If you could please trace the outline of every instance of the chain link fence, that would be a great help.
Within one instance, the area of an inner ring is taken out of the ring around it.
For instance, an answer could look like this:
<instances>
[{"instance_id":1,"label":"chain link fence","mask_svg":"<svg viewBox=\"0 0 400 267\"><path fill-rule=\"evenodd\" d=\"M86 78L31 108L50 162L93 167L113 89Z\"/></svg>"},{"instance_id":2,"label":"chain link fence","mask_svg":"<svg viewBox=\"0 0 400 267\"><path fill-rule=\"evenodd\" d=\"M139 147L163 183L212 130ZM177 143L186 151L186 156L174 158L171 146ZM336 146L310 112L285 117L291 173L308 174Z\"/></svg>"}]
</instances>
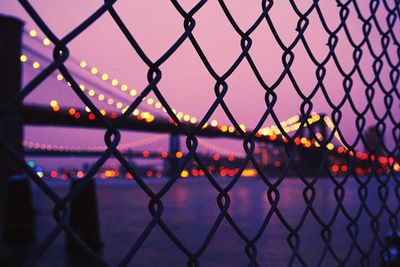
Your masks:
<instances>
[{"instance_id":1,"label":"chain link fence","mask_svg":"<svg viewBox=\"0 0 400 267\"><path fill-rule=\"evenodd\" d=\"M148 211L152 218L120 262L119 267L128 265L157 225L187 258L187 266L201 266L201 258L216 234L222 222L226 221L243 242L243 253L248 257L248 266L264 266L269 263L259 261L259 251L258 242L270 225L272 216L278 218L280 223L287 231L286 240L292 255L287 259L287 266L310 266L301 253L301 230L305 220L310 217L318 222L321 242L323 249L318 258L317 266L324 266L325 257L332 257L336 266L347 266L351 255L359 254L359 266L371 266L370 256L373 251L379 251L381 264L395 266L399 224L399 152L400 134L398 113L400 97L398 85L400 60L399 29L400 1L369 1L368 12L361 11L358 0L336 1L341 22L333 28L321 12L320 1L310 1L309 7L300 9L296 1L288 1L297 17L296 37L289 43L285 42L270 15L276 4L273 0L260 1L259 15L247 30L240 27L225 2L220 0L218 4L240 39L241 52L231 66L222 75L218 73L208 59L194 33L196 26L196 16L209 1L200 1L189 10L182 7L180 1L170 1L182 18L183 26L181 36L156 60L151 60L113 6L117 1L107 1L78 26L64 36L58 36L29 2L21 0L20 4L50 41L54 44L53 61L27 84L19 94L2 104L0 111L2 120L15 110L16 104L21 102L54 72L59 71L71 85L71 89L93 113L106 129L104 138L107 148L68 194L62 197L54 192L29 166L20 152L2 135L0 139L0 147L29 177L54 204L53 216L57 225L39 246L30 253L24 266L33 266L48 249L57 237L63 232L100 266L109 266L97 252L80 237L69 223L69 205L94 177L101 167L111 156L115 157L149 198ZM129 106L125 113L114 120L108 120L80 88L70 71L64 64L71 55L67 46L108 12L135 52L147 67L148 84ZM176 169L163 187L157 192L152 189L117 148L121 138L119 127L150 93L154 93L186 140L188 153L184 155ZM221 211L197 249L191 250L182 242L163 218L164 209L163 199L177 181L181 173L190 161L195 161L217 193L216 204ZM173 56L183 43L191 44L209 74L215 81L214 86L215 100L194 128L188 128L176 115L158 86L162 78L161 66ZM242 139L246 155L237 172L227 185L222 186L210 171L197 151L199 143L197 135L220 106ZM270 207L262 223L254 235L250 236L244 232L236 222L231 211L231 192L241 178L243 172L251 163L264 183ZM258 124L250 131L244 131L223 99L229 90L228 80L241 64L248 64L265 94L265 110ZM260 136L260 130L268 118L272 119L281 133L286 161L276 179L271 179L254 155L258 142L263 142ZM266 81L252 56L253 34L262 24L267 25L281 51L282 69L277 79L272 82ZM303 196L305 208L296 224L290 223L280 209L280 185L292 171L303 184ZM300 113L300 127L293 133L287 133L276 112L280 89L285 79L289 79L294 89L292 93L301 98ZM298 46L303 46L315 72L312 90L303 91L292 72L292 67ZM333 192L336 203L335 211L330 218L323 218L313 206L317 194L316 185L321 179L329 179L334 185ZM321 138L313 128L308 120L314 107L318 105L314 100L317 93L322 94L329 107L329 116L332 121L332 131ZM310 36L306 37L311 15L315 16L328 36L327 43L328 51L325 55L316 57L309 45ZM340 215L347 221L346 235L351 239L347 254L343 256L338 255L332 243L333 236L332 229ZM303 173L301 163L296 158L300 152L305 157L311 157L297 141L308 128L313 149L317 151L312 172ZM342 85L343 98L333 102L325 80L328 68L332 63L337 68ZM347 184L354 180L358 185L358 194L355 198L361 203L355 213L349 212L344 203ZM354 140L347 140L342 120L345 115L341 109L347 103L355 117L355 125L352 130L356 132ZM341 38L345 39L351 46L351 67L344 66L337 55L338 43ZM367 103L364 107L357 106L352 91L355 77L361 81ZM378 183L378 209L371 209L367 203L369 191L368 186L372 181ZM355 14L362 26L362 38L353 38L349 23L351 12ZM338 177L331 167L331 158L340 154L340 160L348 166ZM337 136L343 144L343 151L337 152L329 149L329 145ZM364 56L371 58L372 77L365 74ZM360 171L359 147L367 148L363 162L364 173ZM372 237L367 249L360 242L360 235L368 235ZM382 235L382 224L389 224L391 231L390 239ZM378 96L383 105L384 112L379 112L375 103ZM370 225L368 233L360 232L362 223ZM397 204L394 208L387 204L393 198ZM378 33L379 38L371 37L373 31ZM366 222L360 219L362 214L367 216ZM373 121L366 119L368 114L372 114ZM387 81L383 81L384 74L389 77Z\"/></svg>"}]
</instances>

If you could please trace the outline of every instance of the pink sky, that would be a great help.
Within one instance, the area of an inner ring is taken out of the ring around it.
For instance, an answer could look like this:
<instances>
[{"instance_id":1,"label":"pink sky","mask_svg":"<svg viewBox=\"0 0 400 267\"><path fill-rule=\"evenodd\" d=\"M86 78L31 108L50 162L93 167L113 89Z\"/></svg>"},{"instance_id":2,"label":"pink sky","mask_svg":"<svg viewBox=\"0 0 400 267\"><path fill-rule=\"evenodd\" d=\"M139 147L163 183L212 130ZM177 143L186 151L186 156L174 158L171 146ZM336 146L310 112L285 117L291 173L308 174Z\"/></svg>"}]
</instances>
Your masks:
<instances>
[{"instance_id":1,"label":"pink sky","mask_svg":"<svg viewBox=\"0 0 400 267\"><path fill-rule=\"evenodd\" d=\"M90 66L97 66L99 70L140 91L147 85L146 75L147 68L134 51L113 21L110 15L106 13L86 31L68 45L73 58L87 61ZM163 75L159 88L173 108L197 117L203 116L215 98L214 87L215 81L207 71L188 39L161 67ZM153 61L158 59L183 32L183 19L169 1L146 0L148 1L118 1L115 8L143 49ZM240 53L240 38L229 23L217 1L208 1L195 16L196 24L194 35L212 65L219 75L223 74L234 61ZM230 89L225 98L228 105L239 122L253 128L266 108L264 100L264 90L259 84L246 61L243 61L236 71L226 80ZM79 1L30 1L57 36L62 37L74 28L101 5L104 1ZM272 84L283 70L281 59L282 51L276 42L265 19L252 35L253 45L250 52L268 86ZM284 43L288 45L295 37L298 18L288 1L275 1L270 13L273 22ZM316 83L315 72L316 68L307 55L303 44L299 43L294 49L295 59L291 69L295 78L304 94L308 95ZM276 90L278 97L275 111L282 120L300 113L301 98L297 94L287 76ZM327 43L328 37L315 11L308 16L310 23L305 35L310 47L318 60L324 58L328 51ZM261 13L261 1L245 1L236 0L225 3L241 28L245 31ZM49 86L57 82L51 81L45 83L27 100L47 103L54 97L58 97L61 106L69 106L78 102L66 86ZM323 84L336 105L344 97L343 80L332 60L326 65L327 73ZM25 29L37 28L17 1L1 1L0 6L0 13L13 15L25 21ZM340 41L336 50L338 58L343 68L347 71L353 66L352 50L342 30L338 35ZM334 28L339 24L339 9L334 1L321 1L320 7L329 27ZM347 101L342 109L344 117L340 125L350 142L354 137L355 129L354 125L355 117ZM351 95L357 107L361 109L366 106L365 87L357 73L353 77L354 84ZM347 26L357 44L362 38L362 24L358 19L353 5L351 5ZM372 65L373 61L368 50L364 47L361 68L369 82L373 79ZM314 111L330 113L331 111L320 90L313 99ZM384 58L384 66L380 78L387 91L391 88L388 63ZM375 85L376 93L374 103L378 114L382 115L385 110L383 103L383 95ZM381 50L380 38L374 26L370 38L373 47L378 54ZM382 5L377 12L382 28L386 30L387 26L385 18L387 14ZM392 40L388 52L394 63L399 62L399 55L395 53L397 48ZM213 117L220 122L230 124L222 109L218 108ZM364 16L370 14L367 1L357 1ZM392 112L400 118L399 98L395 96ZM302 12L313 1L297 1ZM30 80L36 72L25 69L24 80ZM38 129L32 129L26 134L32 138L38 138ZM400 40L400 22L397 18L394 31ZM182 1L187 11L197 1ZM367 116L369 125L374 124L370 112ZM42 49L45 54L51 55L51 50ZM272 120L268 119L265 126L273 124ZM240 150L241 145L237 142L235 150ZM33 42L29 38L25 38L25 43ZM127 96L126 104L133 100ZM43 139L51 139L50 134ZM101 141L102 132L97 139ZM394 125L387 125L390 130ZM393 144L388 136L388 143Z\"/></svg>"}]
</instances>

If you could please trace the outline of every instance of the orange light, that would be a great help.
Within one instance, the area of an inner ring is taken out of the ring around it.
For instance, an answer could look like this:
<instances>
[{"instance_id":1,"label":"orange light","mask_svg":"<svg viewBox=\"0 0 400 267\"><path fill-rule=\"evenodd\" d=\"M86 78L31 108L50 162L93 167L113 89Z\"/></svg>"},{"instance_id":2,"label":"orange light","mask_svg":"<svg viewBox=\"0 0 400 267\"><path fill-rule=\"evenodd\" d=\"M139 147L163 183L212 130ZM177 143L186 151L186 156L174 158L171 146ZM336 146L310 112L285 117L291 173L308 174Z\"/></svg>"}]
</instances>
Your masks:
<instances>
[{"instance_id":1,"label":"orange light","mask_svg":"<svg viewBox=\"0 0 400 267\"><path fill-rule=\"evenodd\" d=\"M70 116L71 115L72 116L73 115L77 112L76 111L74 108L70 108L68 112Z\"/></svg>"},{"instance_id":2,"label":"orange light","mask_svg":"<svg viewBox=\"0 0 400 267\"><path fill-rule=\"evenodd\" d=\"M179 152L176 152L175 156L177 157L175 158L182 158L183 154L181 151L177 151Z\"/></svg>"},{"instance_id":3,"label":"orange light","mask_svg":"<svg viewBox=\"0 0 400 267\"><path fill-rule=\"evenodd\" d=\"M253 168L251 169L244 169L242 173L242 176L245 177L253 177L257 175L257 171Z\"/></svg>"},{"instance_id":4,"label":"orange light","mask_svg":"<svg viewBox=\"0 0 400 267\"><path fill-rule=\"evenodd\" d=\"M274 134L272 134L269 136L269 140L271 141L275 141L277 138L278 137Z\"/></svg>"},{"instance_id":5,"label":"orange light","mask_svg":"<svg viewBox=\"0 0 400 267\"><path fill-rule=\"evenodd\" d=\"M311 143L311 142L307 140L304 144L304 145L306 148L310 148L312 144Z\"/></svg>"}]
</instances>

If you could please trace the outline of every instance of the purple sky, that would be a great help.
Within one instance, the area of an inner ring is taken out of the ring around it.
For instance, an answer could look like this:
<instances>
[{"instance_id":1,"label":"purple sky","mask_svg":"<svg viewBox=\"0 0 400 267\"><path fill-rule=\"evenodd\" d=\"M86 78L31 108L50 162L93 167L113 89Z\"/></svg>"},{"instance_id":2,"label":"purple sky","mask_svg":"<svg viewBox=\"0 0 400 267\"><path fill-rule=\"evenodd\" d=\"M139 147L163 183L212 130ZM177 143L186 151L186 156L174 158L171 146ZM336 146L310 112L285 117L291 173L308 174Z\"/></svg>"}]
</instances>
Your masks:
<instances>
[{"instance_id":1,"label":"purple sky","mask_svg":"<svg viewBox=\"0 0 400 267\"><path fill-rule=\"evenodd\" d=\"M90 66L96 66L101 73L106 73L140 92L147 84L146 76L147 68L127 42L109 14L102 17L68 46L73 58L87 61ZM200 118L204 114L215 98L213 86L216 82L207 71L188 39L161 67L163 75L159 88L173 108ZM158 59L183 32L183 20L170 1L118 1L115 8L141 46L152 60ZM195 15L196 23L194 35L212 65L219 75L223 74L240 53L240 38L229 23L217 1L210 1ZM258 83L247 62L243 61L236 71L227 79L229 89L225 100L238 121L252 129L266 108L264 100L264 90ZM101 5L103 1L72 1L59 0L55 1L30 1L50 27L60 37L64 36ZM252 35L253 45L250 52L260 72L268 85L274 83L283 69L281 59L282 51L275 40L265 19ZM287 45L295 38L298 18L288 1L276 1L270 12L271 18L283 42ZM299 43L293 50L295 58L291 71L304 94L308 95L316 83L315 72L316 68L306 53L303 45ZM61 107L68 107L78 103L69 88L61 85L53 79L46 82L26 100L32 102L49 103L50 99L57 98ZM301 100L287 76L276 90L278 97L275 112L283 120L299 113ZM324 58L328 51L327 41L328 37L315 11L309 15L310 23L305 35L307 41L318 61ZM244 6L243 1L235 0L226 4L241 28L245 31L261 13L261 1L248 1ZM327 72L324 84L333 102L337 104L344 97L343 80L332 60L326 66ZM340 41L336 50L338 59L343 68L347 71L353 66L352 49L342 29L338 36ZM1 1L0 6L0 13L13 15L25 21L25 29L38 28L16 1ZM29 139L56 144L63 141L66 136L56 129L44 135L41 130L29 128L26 134ZM321 10L328 25L332 29L339 24L339 9L334 1L320 1ZM343 108L344 118L340 125L349 141L353 141L355 116L347 102ZM352 98L356 106L360 109L366 106L365 89L358 74L354 74L353 81ZM356 43L360 42L362 35L362 24L358 19L353 5L351 4L348 28ZM373 77L372 65L373 61L368 49L364 47L361 68L368 81L372 81ZM314 111L328 113L332 112L320 89L313 99ZM380 78L387 91L391 88L388 63L384 58L384 66ZM85 144L98 145L102 143L102 132L88 132ZM379 115L384 113L383 95L375 85L376 93L374 100L375 107ZM370 37L374 52L381 53L380 38L374 25ZM382 5L376 14L383 29L388 29L385 18L387 14ZM391 42L388 53L394 63L399 62L399 56L396 51L397 47ZM213 118L223 123L230 124L222 109L218 108ZM364 16L370 14L367 1L357 1ZM39 72L25 68L24 73L25 83ZM239 141L232 147L231 142L226 141L219 143L239 151L241 147ZM392 113L400 117L398 97L394 102ZM297 1L301 12L313 1ZM78 145L82 142L80 133L78 138L70 137L68 141ZM394 31L400 40L400 21L397 19ZM187 10L197 1L181 1ZM43 54L51 56L51 50L42 47ZM23 42L36 46L30 38L26 37ZM127 140L145 136L129 134ZM374 124L369 111L367 115L369 125ZM265 126L273 124L272 120L268 119ZM133 98L125 97L127 105ZM101 84L105 84L101 80L90 77ZM73 69L87 75L78 68ZM116 94L122 94L116 87ZM389 144L394 145L387 136ZM387 125L390 130L394 125ZM39 37L44 37L40 31Z\"/></svg>"}]
</instances>

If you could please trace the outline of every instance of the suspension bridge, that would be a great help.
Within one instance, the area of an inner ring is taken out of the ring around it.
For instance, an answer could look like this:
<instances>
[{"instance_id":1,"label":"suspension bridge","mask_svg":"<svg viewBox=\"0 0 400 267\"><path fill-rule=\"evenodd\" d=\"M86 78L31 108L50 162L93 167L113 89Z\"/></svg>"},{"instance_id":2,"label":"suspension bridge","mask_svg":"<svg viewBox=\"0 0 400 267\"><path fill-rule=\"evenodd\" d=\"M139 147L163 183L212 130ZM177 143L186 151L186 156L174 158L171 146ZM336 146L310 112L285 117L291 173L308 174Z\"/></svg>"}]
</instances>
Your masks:
<instances>
[{"instance_id":1,"label":"suspension bridge","mask_svg":"<svg viewBox=\"0 0 400 267\"><path fill-rule=\"evenodd\" d=\"M263 162L265 166L278 167L282 164L265 150L267 146L279 148L290 141L285 137L294 132L301 132L293 141L294 145L304 148L306 152L302 152L302 157L319 158L310 152L323 146L339 159L330 164L330 169L337 172L341 170L340 166L346 166L343 156L347 148L343 143L333 121L329 116L312 112L305 120L299 115L295 115L274 125L262 127L255 133L244 124L240 124L238 129L233 125L220 124L216 119L211 119L203 125L200 131L196 131L196 136L203 137L241 139L243 138L239 131L246 133L254 134L253 139L264 145L259 146L255 152L261 155L260 160L268 154L270 163ZM126 157L140 159L164 159L168 162L166 169L171 170L177 166L177 162L182 156L179 135L183 133L174 120L166 115L167 111L161 103L150 97L141 99L145 105L140 109L135 109L130 117L117 126L121 130L162 134L162 138L157 141L169 138L169 148L164 151L134 150L141 141L119 145ZM80 81L79 87L93 101L105 104L108 108L100 109L101 115L112 121L117 119L128 110L129 106L123 103L130 103L139 95L138 91L128 84L120 83L118 77L113 78L106 72L100 72L99 68L83 60L72 59L78 70L71 73ZM96 129L104 129L104 125L88 107L80 108L75 106L65 107L59 104L61 99L52 99L48 105L40 105L32 103L26 103L23 108L24 125L68 127ZM41 144L28 140L24 140L25 155L31 157L57 156L62 157L98 157L108 147L77 147L71 148L53 144ZM32 41L36 45L23 44L23 51L20 60L25 67L33 71L38 71L50 61L38 47L51 50L52 45L49 39L39 37L35 29L24 32L25 37ZM204 151L201 156L211 162L217 158L220 162L231 161L232 156L237 160L245 157L245 152L232 151L206 141L201 140L199 144ZM181 111L173 110L174 114L189 132L194 131L198 125L198 121L196 117ZM53 73L52 78L62 86L71 86L60 73ZM351 151L350 154L362 161L370 158L361 152ZM382 162L391 161L386 158Z\"/></svg>"}]
</instances>

